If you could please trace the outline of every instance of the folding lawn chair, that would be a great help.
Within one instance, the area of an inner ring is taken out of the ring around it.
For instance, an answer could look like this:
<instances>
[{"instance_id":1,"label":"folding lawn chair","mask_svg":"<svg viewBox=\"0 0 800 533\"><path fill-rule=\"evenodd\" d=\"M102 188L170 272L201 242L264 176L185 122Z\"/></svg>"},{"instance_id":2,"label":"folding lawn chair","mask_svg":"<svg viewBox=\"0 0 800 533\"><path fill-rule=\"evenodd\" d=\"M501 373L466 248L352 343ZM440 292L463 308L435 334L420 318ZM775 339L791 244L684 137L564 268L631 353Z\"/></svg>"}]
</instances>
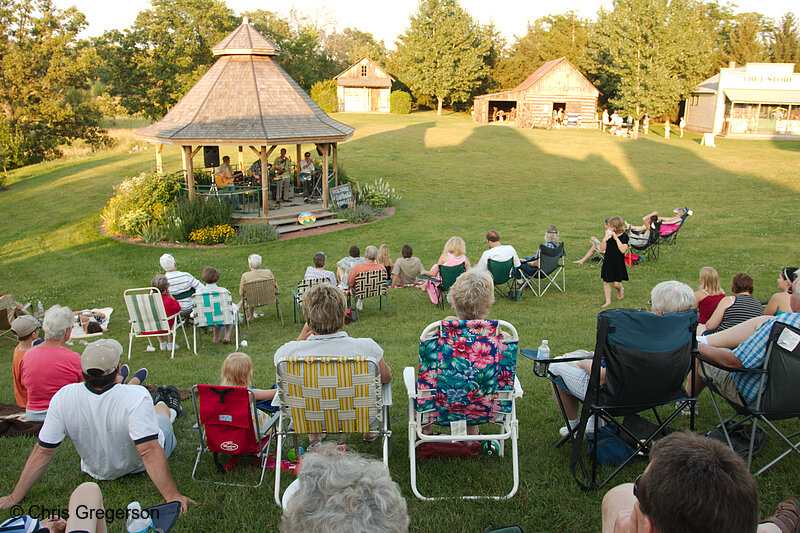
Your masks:
<instances>
[{"instance_id":1,"label":"folding lawn chair","mask_svg":"<svg viewBox=\"0 0 800 533\"><path fill-rule=\"evenodd\" d=\"M572 439L573 444L570 465L573 476L583 490L593 490L603 486L640 454L646 454L654 440L667 434L665 430L678 413L697 401L683 389L684 379L692 366L696 352L696 340L697 312L693 311L660 315L642 310L614 309L601 312L598 316L595 350L588 384L578 426L571 430L565 410L558 396L559 407L570 433L556 445ZM597 483L597 445L599 430L585 438L593 440L590 453L591 474L581 454L586 424L591 416L618 425L620 435L637 444L632 453L601 482ZM617 422L614 417L631 415L651 409L657 422L642 434L636 434L622 422ZM669 409L667 418L662 419L655 407L667 404L678 404L678 409ZM554 384L568 391L568 387L560 377L549 371L546 375ZM548 359L549 364L565 364L580 358L567 358ZM600 383L601 364L606 364L606 377L604 385ZM690 413L690 428L694 428L694 409ZM524 355L535 358L534 351L522 350Z\"/></svg>"},{"instance_id":2,"label":"folding lawn chair","mask_svg":"<svg viewBox=\"0 0 800 533\"><path fill-rule=\"evenodd\" d=\"M658 259L659 249L659 244L661 240L660 230L661 226L661 222L651 222L647 242L643 244L637 244L633 238L629 238L629 244L632 250L636 253L643 256L645 261L655 261Z\"/></svg>"},{"instance_id":3,"label":"folding lawn chair","mask_svg":"<svg viewBox=\"0 0 800 533\"><path fill-rule=\"evenodd\" d=\"M192 387L192 394L200 440L200 444L192 473L193 480L233 486L256 487L260 486L264 478L270 446L278 418L277 414L270 416L265 428L261 426L257 413L253 393L245 387L216 386L199 384ZM231 469L241 457L254 457L256 461L260 461L261 472L259 482L254 485L222 482L198 479L196 473L203 453L213 453L213 460L218 471L223 474ZM220 454L230 458L224 465L219 458Z\"/></svg>"},{"instance_id":4,"label":"folding lawn chair","mask_svg":"<svg viewBox=\"0 0 800 533\"><path fill-rule=\"evenodd\" d=\"M290 436L295 437L299 434L326 433L361 433L377 432L382 440L383 460L388 467L391 433L389 415L389 407L391 403L391 384L382 385L378 365L364 357L294 357L279 363L276 369L277 387L276 399L279 405L279 419L277 433L277 451L276 464L280 466L283 438ZM281 505L280 481L281 469L276 466L274 498L277 505Z\"/></svg>"},{"instance_id":5,"label":"folding lawn chair","mask_svg":"<svg viewBox=\"0 0 800 533\"><path fill-rule=\"evenodd\" d=\"M0 337L17 342L11 329L11 322L13 322L16 309L14 305L15 301L12 295L2 295L0 298Z\"/></svg>"},{"instance_id":6,"label":"folding lawn chair","mask_svg":"<svg viewBox=\"0 0 800 533\"><path fill-rule=\"evenodd\" d=\"M371 297L379 296L379 309L382 309L383 300L385 297L389 315L391 315L387 290L386 283L388 277L386 270L382 268L379 270L361 272L356 275L353 286L350 289L350 295L357 300L364 300ZM358 308L359 307L355 306L356 320L360 319Z\"/></svg>"},{"instance_id":7,"label":"folding lawn chair","mask_svg":"<svg viewBox=\"0 0 800 533\"><path fill-rule=\"evenodd\" d=\"M275 279L267 279L245 283L242 289L243 297L242 309L244 310L248 328L249 330L249 310L268 305L275 304L277 313L280 318L282 327L284 322L278 296L279 292Z\"/></svg>"},{"instance_id":8,"label":"folding lawn chair","mask_svg":"<svg viewBox=\"0 0 800 533\"><path fill-rule=\"evenodd\" d=\"M167 316L160 291L153 287L147 287L124 290L124 298L130 319L131 327L129 338L128 360L131 356L132 343L134 338L147 338L149 344L151 338L167 335L172 345L171 358L174 358L175 338L178 327L182 330L188 348L188 338L185 331L183 318L177 313L171 316ZM174 319L173 326L169 325L169 319Z\"/></svg>"},{"instance_id":9,"label":"folding lawn chair","mask_svg":"<svg viewBox=\"0 0 800 533\"><path fill-rule=\"evenodd\" d=\"M765 357L762 367L757 369L730 368L721 366L697 356L702 362L742 375L751 374L759 377L759 393L755 402L750 405L741 397L742 406L724 397L710 381L703 379L709 389L713 405L728 445L733 448L729 432L748 423L751 423L747 463L749 469L752 462L757 428L761 422L771 429L790 447L754 474L761 474L793 451L800 453L800 442L793 444L790 439L796 438L800 432L785 435L771 421L800 417L800 398L797 393L800 388L800 329L781 322L775 322L769 334ZM735 412L732 416L724 420L718 405L717 396L725 399Z\"/></svg>"},{"instance_id":10,"label":"folding lawn chair","mask_svg":"<svg viewBox=\"0 0 800 533\"><path fill-rule=\"evenodd\" d=\"M489 259L487 263L487 268L492 276L496 293L502 296L508 296L516 281L512 274L514 270L513 257L505 261L498 261Z\"/></svg>"},{"instance_id":11,"label":"folding lawn chair","mask_svg":"<svg viewBox=\"0 0 800 533\"><path fill-rule=\"evenodd\" d=\"M195 293L192 297L193 339L193 351L197 355L197 329L200 328L225 326L234 328L235 334L235 349L238 350L239 342L238 319L236 308L233 303L231 294L227 292L214 292Z\"/></svg>"},{"instance_id":12,"label":"folding lawn chair","mask_svg":"<svg viewBox=\"0 0 800 533\"><path fill-rule=\"evenodd\" d=\"M444 320L428 325L421 335L419 349L419 371L415 378L414 367L405 367L403 375L409 402L409 451L412 491L420 500L435 500L449 497L425 497L418 491L416 464L417 447L426 443L459 442L469 443L495 441L499 444L499 455L504 456L506 439L512 442L513 487L505 496L462 496L461 499L507 499L513 497L519 487L518 424L516 413L516 399L524 395L521 386L515 375L518 341L517 331L509 322L494 320ZM497 424L500 433L470 435L466 434L466 425ZM423 429L432 424L451 427L450 435L426 434Z\"/></svg>"},{"instance_id":13,"label":"folding lawn chair","mask_svg":"<svg viewBox=\"0 0 800 533\"><path fill-rule=\"evenodd\" d=\"M676 242L678 233L686 221L688 217L692 215L692 211L686 208L686 213L682 215L679 223L675 224L662 224L659 229L659 233L660 237L659 242L668 245L674 245Z\"/></svg>"},{"instance_id":14,"label":"folding lawn chair","mask_svg":"<svg viewBox=\"0 0 800 533\"><path fill-rule=\"evenodd\" d=\"M542 296L552 284L561 292L565 292L565 266L564 261L565 253L563 243L559 243L555 248L541 244L539 247L539 267L534 267L535 271L529 275L521 268L519 270L524 283L521 289L523 289L527 286L536 296ZM561 285L558 284L558 277L561 273L562 281ZM545 285L542 289L542 279L547 280Z\"/></svg>"},{"instance_id":15,"label":"folding lawn chair","mask_svg":"<svg viewBox=\"0 0 800 533\"><path fill-rule=\"evenodd\" d=\"M304 292L315 285L326 282L326 283L330 283L327 279L323 278L303 280L297 283L297 288L291 291L293 298L293 309L295 322L301 330L303 325L300 319L302 315L302 305Z\"/></svg>"},{"instance_id":16,"label":"folding lawn chair","mask_svg":"<svg viewBox=\"0 0 800 533\"><path fill-rule=\"evenodd\" d=\"M437 290L438 298L438 305L443 308L446 293L460 275L466 271L465 262L454 266L449 266L439 265L439 278L423 275L418 276L431 282Z\"/></svg>"}]
</instances>

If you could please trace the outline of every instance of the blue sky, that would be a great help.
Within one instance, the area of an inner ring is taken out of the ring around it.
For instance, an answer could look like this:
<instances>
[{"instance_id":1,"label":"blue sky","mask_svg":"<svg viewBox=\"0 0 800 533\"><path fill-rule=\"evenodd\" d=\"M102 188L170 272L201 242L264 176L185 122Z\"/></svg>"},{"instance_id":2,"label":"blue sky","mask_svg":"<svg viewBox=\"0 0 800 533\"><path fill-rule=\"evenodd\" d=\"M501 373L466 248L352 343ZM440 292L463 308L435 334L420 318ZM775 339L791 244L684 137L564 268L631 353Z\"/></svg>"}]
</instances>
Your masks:
<instances>
[{"instance_id":1,"label":"blue sky","mask_svg":"<svg viewBox=\"0 0 800 533\"><path fill-rule=\"evenodd\" d=\"M418 5L416 0L397 0L390 2L378 2L374 0L297 0L272 4L257 0L227 0L227 4L237 13L249 10L265 9L287 15L293 5L298 12L310 15L339 29L351 26L371 33L391 48L397 36L407 27L409 18ZM481 23L488 23L491 19L509 41L513 41L515 35L525 34L527 22L545 15L573 10L580 16L593 19L600 6L610 7L611 0L564 0L555 4L533 0L507 0L497 4L483 0L461 0L461 4ZM149 0L129 0L125 2L115 2L111 10L107 0L54 0L56 7L64 8L74 5L87 16L90 25L85 35L94 36L112 28L123 29L132 25L138 12L150 7ZM777 20L787 11L793 9L796 15L800 16L796 0L738 0L736 12L756 11Z\"/></svg>"}]
</instances>

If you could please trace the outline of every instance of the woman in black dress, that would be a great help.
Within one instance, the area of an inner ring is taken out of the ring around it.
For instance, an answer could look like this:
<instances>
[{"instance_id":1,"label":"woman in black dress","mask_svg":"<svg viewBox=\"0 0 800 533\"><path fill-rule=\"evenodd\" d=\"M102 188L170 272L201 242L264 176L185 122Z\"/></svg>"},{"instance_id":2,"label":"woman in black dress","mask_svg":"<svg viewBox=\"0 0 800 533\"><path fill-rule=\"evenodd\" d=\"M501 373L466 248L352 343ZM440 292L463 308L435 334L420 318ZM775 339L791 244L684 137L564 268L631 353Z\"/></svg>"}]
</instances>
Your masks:
<instances>
[{"instance_id":1,"label":"woman in black dress","mask_svg":"<svg viewBox=\"0 0 800 533\"><path fill-rule=\"evenodd\" d=\"M613 216L606 220L606 233L598 248L605 254L600 273L604 283L605 302L602 307L610 306L612 283L617 292L617 299L622 300L624 296L624 290L620 282L629 280L625 263L625 254L628 248L628 236L625 232L624 220L619 216Z\"/></svg>"}]
</instances>

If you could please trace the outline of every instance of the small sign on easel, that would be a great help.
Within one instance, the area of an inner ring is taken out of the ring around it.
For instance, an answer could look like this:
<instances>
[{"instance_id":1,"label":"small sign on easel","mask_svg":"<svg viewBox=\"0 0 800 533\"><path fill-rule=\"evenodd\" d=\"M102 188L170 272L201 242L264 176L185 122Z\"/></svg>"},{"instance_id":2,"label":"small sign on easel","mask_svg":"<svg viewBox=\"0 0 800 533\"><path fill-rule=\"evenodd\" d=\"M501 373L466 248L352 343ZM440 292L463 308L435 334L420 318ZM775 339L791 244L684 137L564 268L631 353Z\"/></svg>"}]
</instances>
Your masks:
<instances>
[{"instance_id":1,"label":"small sign on easel","mask_svg":"<svg viewBox=\"0 0 800 533\"><path fill-rule=\"evenodd\" d=\"M330 188L330 194L331 202L339 208L344 209L354 204L354 197L349 184L344 184L339 186Z\"/></svg>"}]
</instances>

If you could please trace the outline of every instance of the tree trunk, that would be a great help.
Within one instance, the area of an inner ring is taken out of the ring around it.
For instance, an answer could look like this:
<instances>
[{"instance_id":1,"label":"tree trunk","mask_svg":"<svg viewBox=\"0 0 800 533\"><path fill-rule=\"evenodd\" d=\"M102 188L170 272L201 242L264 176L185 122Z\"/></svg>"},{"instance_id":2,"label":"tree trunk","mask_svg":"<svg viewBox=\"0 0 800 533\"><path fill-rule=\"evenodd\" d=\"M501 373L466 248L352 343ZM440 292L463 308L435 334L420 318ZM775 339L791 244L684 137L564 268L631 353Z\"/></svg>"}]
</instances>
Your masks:
<instances>
[{"instance_id":1,"label":"tree trunk","mask_svg":"<svg viewBox=\"0 0 800 533\"><path fill-rule=\"evenodd\" d=\"M438 101L437 108L437 115L440 116L441 116L442 112L443 98L441 97L437 97L437 103Z\"/></svg>"}]
</instances>

